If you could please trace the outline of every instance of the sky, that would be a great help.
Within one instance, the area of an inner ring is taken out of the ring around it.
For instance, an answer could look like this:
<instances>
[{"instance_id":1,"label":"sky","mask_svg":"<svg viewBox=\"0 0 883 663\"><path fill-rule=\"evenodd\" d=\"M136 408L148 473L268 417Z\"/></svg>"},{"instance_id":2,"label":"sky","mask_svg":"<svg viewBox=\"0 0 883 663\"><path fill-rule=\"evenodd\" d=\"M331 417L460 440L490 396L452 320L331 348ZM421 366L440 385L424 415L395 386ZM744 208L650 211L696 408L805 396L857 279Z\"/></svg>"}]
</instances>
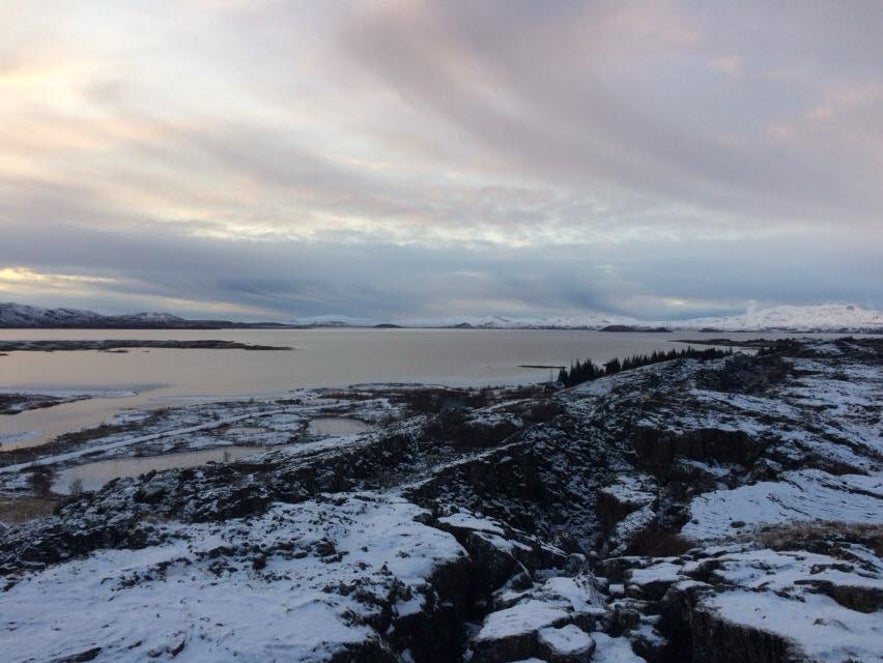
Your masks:
<instances>
[{"instance_id":1,"label":"sky","mask_svg":"<svg viewBox=\"0 0 883 663\"><path fill-rule=\"evenodd\" d=\"M184 315L288 321L310 316L339 315L389 320L494 314L525 317L605 312L655 320L742 313L747 307L847 302L875 309L883 303L883 2L755 2L483 0L403 1L149 0L0 0L0 300L121 313L155 309Z\"/></svg>"}]
</instances>

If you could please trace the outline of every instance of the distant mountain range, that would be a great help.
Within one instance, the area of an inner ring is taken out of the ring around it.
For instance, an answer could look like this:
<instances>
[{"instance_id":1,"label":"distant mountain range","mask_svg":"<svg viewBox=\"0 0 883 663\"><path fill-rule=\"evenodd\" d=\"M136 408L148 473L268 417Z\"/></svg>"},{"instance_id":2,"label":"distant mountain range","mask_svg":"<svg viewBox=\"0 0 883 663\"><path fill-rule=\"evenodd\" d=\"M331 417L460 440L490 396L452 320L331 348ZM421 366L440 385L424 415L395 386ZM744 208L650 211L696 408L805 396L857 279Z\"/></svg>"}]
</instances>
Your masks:
<instances>
[{"instance_id":1,"label":"distant mountain range","mask_svg":"<svg viewBox=\"0 0 883 663\"><path fill-rule=\"evenodd\" d=\"M118 316L106 316L90 311L64 308L50 309L11 303L0 304L0 328L107 328L130 329L231 329L296 327L392 327L506 329L584 329L614 331L661 331L788 332L883 333L883 313L849 304L830 304L810 306L782 306L748 312L742 315L671 321L642 321L634 318L598 313L592 313L571 317L514 317L492 316L401 320L391 324L387 321L341 316L325 316L300 319L291 324L272 322L248 323L219 320L186 319L166 313L148 312Z\"/></svg>"},{"instance_id":2,"label":"distant mountain range","mask_svg":"<svg viewBox=\"0 0 883 663\"><path fill-rule=\"evenodd\" d=\"M810 306L783 306L748 312L743 315L724 317L701 318L673 323L679 329L718 329L726 331L779 331L883 333L883 312L864 308L849 304L825 304Z\"/></svg>"},{"instance_id":3,"label":"distant mountain range","mask_svg":"<svg viewBox=\"0 0 883 663\"><path fill-rule=\"evenodd\" d=\"M235 328L270 328L284 326L277 323L243 323L220 320L192 320L161 312L145 312L128 315L114 316L107 316L92 311L66 308L50 309L13 303L0 303L0 328L80 328L155 329L212 329Z\"/></svg>"},{"instance_id":4,"label":"distant mountain range","mask_svg":"<svg viewBox=\"0 0 883 663\"><path fill-rule=\"evenodd\" d=\"M883 333L883 312L872 310L849 304L826 304L810 306L781 306L759 310L751 310L743 315L699 318L683 320L660 320L650 321L615 315L593 313L572 317L511 318L498 316L467 318L453 318L442 321L434 320L412 320L400 322L400 326L419 327L458 327L511 329L522 328L545 329L590 329L610 331L664 331L778 332Z\"/></svg>"}]
</instances>

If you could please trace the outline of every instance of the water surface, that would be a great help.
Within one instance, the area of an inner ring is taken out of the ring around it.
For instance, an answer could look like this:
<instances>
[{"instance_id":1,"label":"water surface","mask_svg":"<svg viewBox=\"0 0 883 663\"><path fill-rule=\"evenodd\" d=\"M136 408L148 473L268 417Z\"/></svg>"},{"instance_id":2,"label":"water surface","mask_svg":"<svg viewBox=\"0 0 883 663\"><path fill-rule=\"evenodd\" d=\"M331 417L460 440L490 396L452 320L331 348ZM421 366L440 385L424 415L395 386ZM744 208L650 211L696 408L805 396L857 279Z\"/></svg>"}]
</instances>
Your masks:
<instances>
[{"instance_id":1,"label":"water surface","mask_svg":"<svg viewBox=\"0 0 883 663\"><path fill-rule=\"evenodd\" d=\"M53 483L52 490L59 494L70 494L77 481L81 490L90 491L97 490L112 479L138 476L153 470L159 471L176 468L183 468L200 466L210 462L229 462L264 452L266 448L254 447L227 446L229 447L170 454L159 456L122 458L73 466L58 473Z\"/></svg>"},{"instance_id":2,"label":"water surface","mask_svg":"<svg viewBox=\"0 0 883 663\"><path fill-rule=\"evenodd\" d=\"M299 387L333 387L364 383L432 383L453 386L532 383L552 379L556 371L523 365L567 365L575 359L590 358L599 363L612 358L672 348L674 338L723 336L719 334L683 333L620 333L571 330L353 329L312 329L298 330L0 330L0 340L80 339L227 340L245 343L294 347L291 351L136 349L121 354L90 351L52 352L16 352L0 357L0 390L71 393L76 390L102 393L101 397L0 418L0 443L8 447L40 444L64 432L99 424L126 408L158 407L199 399L241 398L284 395ZM725 334L732 338L750 338L758 334Z\"/></svg>"}]
</instances>

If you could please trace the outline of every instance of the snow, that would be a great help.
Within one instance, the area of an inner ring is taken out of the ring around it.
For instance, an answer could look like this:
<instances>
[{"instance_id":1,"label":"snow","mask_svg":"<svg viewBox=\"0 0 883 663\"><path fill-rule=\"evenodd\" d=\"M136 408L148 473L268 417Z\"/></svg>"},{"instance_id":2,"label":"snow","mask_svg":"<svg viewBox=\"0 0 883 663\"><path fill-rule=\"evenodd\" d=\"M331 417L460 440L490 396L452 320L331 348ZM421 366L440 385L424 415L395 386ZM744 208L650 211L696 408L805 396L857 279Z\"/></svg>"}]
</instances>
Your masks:
<instances>
[{"instance_id":1,"label":"snow","mask_svg":"<svg viewBox=\"0 0 883 663\"><path fill-rule=\"evenodd\" d=\"M809 306L781 306L759 310L749 310L743 315L724 317L692 319L671 323L677 329L693 329L712 328L724 331L751 331L774 330L805 331L839 331L843 329L883 330L883 313L849 304L825 304Z\"/></svg>"},{"instance_id":2,"label":"snow","mask_svg":"<svg viewBox=\"0 0 883 663\"><path fill-rule=\"evenodd\" d=\"M255 402L245 401L202 403L156 411L125 411L112 421L117 425L143 424L132 430L117 431L95 437L66 450L56 452L31 461L0 468L0 489L16 488L18 471L27 466L43 465L65 473L67 466L88 462L91 467L97 462L137 457L130 464L134 472L112 476L137 476L135 469L148 466L150 457L156 457L156 468L193 466L192 462L168 466L166 459L173 460L170 454L179 454L178 458L187 459L186 453L204 451L208 460L220 461L223 449L231 449L231 455L242 456L240 446L253 447L253 454L280 448L288 458L332 448L340 448L358 443L373 428L360 419L374 420L393 411L387 400L382 398L351 402L328 399L319 403L317 391L298 393L300 402L278 401ZM0 438L0 444L12 445L26 443L28 438ZM356 412L359 418L321 415ZM90 489L100 487L92 477L88 482ZM67 481L56 486L67 488ZM119 469L128 463L124 460Z\"/></svg>"},{"instance_id":3,"label":"snow","mask_svg":"<svg viewBox=\"0 0 883 663\"><path fill-rule=\"evenodd\" d=\"M10 445L35 439L41 435L38 431L23 431L19 432L4 434L0 434L0 448L2 448L4 444Z\"/></svg>"},{"instance_id":4,"label":"snow","mask_svg":"<svg viewBox=\"0 0 883 663\"><path fill-rule=\"evenodd\" d=\"M375 635L366 623L380 610L376 605L398 586L405 588L401 611L410 615L433 570L466 555L451 535L413 520L423 511L402 499L366 493L337 496L331 501L312 501L297 505L276 505L262 517L213 525L163 526L169 542L139 550L109 550L23 577L0 596L5 661L55 660L101 646L97 661L143 661L156 654L165 659L183 643L183 649L174 660L307 661L325 659L348 643L357 643ZM251 567L255 549L267 556L266 566L258 571ZM360 602L358 596L375 596Z\"/></svg>"},{"instance_id":5,"label":"snow","mask_svg":"<svg viewBox=\"0 0 883 663\"><path fill-rule=\"evenodd\" d=\"M647 504L624 517L616 526L613 533L609 536L611 547L611 554L623 554L627 548L630 541L631 537L647 528L656 518L656 514L651 505Z\"/></svg>"},{"instance_id":6,"label":"snow","mask_svg":"<svg viewBox=\"0 0 883 663\"><path fill-rule=\"evenodd\" d=\"M622 638L614 638L602 633L593 633L592 638L596 643L597 647L592 658L593 663L645 663L645 659L638 656L632 651L629 641Z\"/></svg>"},{"instance_id":7,"label":"snow","mask_svg":"<svg viewBox=\"0 0 883 663\"><path fill-rule=\"evenodd\" d=\"M568 613L564 609L540 600L532 599L506 609L491 613L485 619L481 629L475 640L479 642L486 640L497 640L517 635L536 631L541 628L563 621L567 621Z\"/></svg>"},{"instance_id":8,"label":"snow","mask_svg":"<svg viewBox=\"0 0 883 663\"><path fill-rule=\"evenodd\" d=\"M580 575L574 577L554 576L547 578L543 584L522 592L503 590L498 595L498 603L509 606L487 615L475 641L504 639L512 636L529 634L548 627L557 627L572 620L578 615L600 616L604 614L604 598L598 590L592 576Z\"/></svg>"},{"instance_id":9,"label":"snow","mask_svg":"<svg viewBox=\"0 0 883 663\"><path fill-rule=\"evenodd\" d=\"M696 540L725 538L736 531L730 523L739 522L755 525L829 520L853 523L879 524L881 520L881 506L883 502L883 476L845 475L835 476L817 469L784 473L783 480L776 482L762 482L729 490L718 490L695 497L690 506L690 521L682 528L682 534L688 538Z\"/></svg>"},{"instance_id":10,"label":"snow","mask_svg":"<svg viewBox=\"0 0 883 663\"><path fill-rule=\"evenodd\" d=\"M682 575L684 570L683 566L667 562L662 562L643 569L635 569L630 572L630 579L632 583L640 586L655 582L669 582L673 583L686 578Z\"/></svg>"},{"instance_id":11,"label":"snow","mask_svg":"<svg viewBox=\"0 0 883 663\"><path fill-rule=\"evenodd\" d=\"M155 322L181 322L185 321L181 318L172 314L161 312L157 312L145 312L137 313L126 317L130 317L139 320Z\"/></svg>"},{"instance_id":12,"label":"snow","mask_svg":"<svg viewBox=\"0 0 883 663\"><path fill-rule=\"evenodd\" d=\"M779 306L760 310L750 309L744 314L731 316L698 318L685 320L640 320L636 318L602 312L587 312L575 315L518 317L487 314L478 316L389 320L343 315L331 315L306 317L295 320L292 324L340 327L371 326L389 321L403 327L430 328L465 326L474 328L513 329L599 329L612 325L654 328L663 327L675 330L696 330L707 328L732 332L773 330L804 331L883 330L883 313L850 304L823 304L809 306ZM122 316L106 316L90 311L71 309L50 309L11 303L0 304L0 327L44 327L98 325L112 321L129 321L146 324L175 324L187 321L169 313L145 312Z\"/></svg>"},{"instance_id":13,"label":"snow","mask_svg":"<svg viewBox=\"0 0 883 663\"><path fill-rule=\"evenodd\" d=\"M704 606L717 612L720 617L728 621L771 632L791 640L812 660L838 662L847 660L866 661L882 661L883 623L879 613L868 614L847 610L828 597L816 594L803 594L800 600L790 600L770 592L759 593L745 590L736 590L720 594L704 601Z\"/></svg>"},{"instance_id":14,"label":"snow","mask_svg":"<svg viewBox=\"0 0 883 663\"><path fill-rule=\"evenodd\" d=\"M71 309L49 309L13 303L0 303L0 327L20 327L51 326L61 324L78 324L96 321L102 317L98 314L90 311Z\"/></svg>"},{"instance_id":15,"label":"snow","mask_svg":"<svg viewBox=\"0 0 883 663\"><path fill-rule=\"evenodd\" d=\"M519 317L492 315L459 317L405 319L396 322L402 326L407 327L428 327L432 328L465 325L474 328L515 329L532 328L536 329L549 328L571 328L596 329L614 324L633 325L642 324L637 319L629 317L599 312L590 312L574 316L545 316Z\"/></svg>"},{"instance_id":16,"label":"snow","mask_svg":"<svg viewBox=\"0 0 883 663\"><path fill-rule=\"evenodd\" d=\"M883 591L883 561L871 551L857 544L841 543L836 550L836 557L802 550L776 551L745 544L706 548L701 559L692 562L684 558L662 562L630 572L631 581L642 585L656 580L676 581L675 587L681 591L698 590L697 610L715 613L721 620L772 633L792 643L795 658L804 659L795 652L802 651L809 660L839 662L847 660L880 661L883 622L879 612L866 613L839 603L826 594L826 588L841 588L849 593L866 592L871 596ZM710 584L683 578L700 572L707 563L713 569Z\"/></svg>"},{"instance_id":17,"label":"snow","mask_svg":"<svg viewBox=\"0 0 883 663\"><path fill-rule=\"evenodd\" d=\"M655 487L655 480L648 475L642 475L617 477L616 483L604 487L600 491L614 498L620 503L637 507L643 506L654 501L656 497L655 493L647 490L647 487Z\"/></svg>"},{"instance_id":18,"label":"snow","mask_svg":"<svg viewBox=\"0 0 883 663\"><path fill-rule=\"evenodd\" d=\"M559 628L549 627L540 629L538 633L538 641L541 647L545 646L560 656L573 656L589 654L595 645L591 636L572 623Z\"/></svg>"},{"instance_id":19,"label":"snow","mask_svg":"<svg viewBox=\"0 0 883 663\"><path fill-rule=\"evenodd\" d=\"M603 604L604 598L587 576L568 577L564 576L556 576L546 580L538 594L556 602L562 605L566 605L575 612L592 612Z\"/></svg>"},{"instance_id":20,"label":"snow","mask_svg":"<svg viewBox=\"0 0 883 663\"><path fill-rule=\"evenodd\" d=\"M35 465L52 465L88 456L92 457L98 452L110 451L124 447L142 444L169 437L175 437L212 429L260 416L271 416L285 411L281 409L262 411L259 415L252 412L247 414L226 417L206 423L202 423L192 426L139 436L128 436L118 440L69 452L41 458L24 463L0 467L0 474L9 473L16 473L27 467Z\"/></svg>"},{"instance_id":21,"label":"snow","mask_svg":"<svg viewBox=\"0 0 883 663\"><path fill-rule=\"evenodd\" d=\"M93 325L98 326L110 323L130 322L151 325L182 323L186 321L179 317L168 313L156 312L143 312L129 315L117 316L106 316L92 311L66 308L50 309L12 303L0 303L0 327L81 327Z\"/></svg>"},{"instance_id":22,"label":"snow","mask_svg":"<svg viewBox=\"0 0 883 663\"><path fill-rule=\"evenodd\" d=\"M761 549L774 535L754 527L821 520L879 525L883 490L879 368L822 359L794 359L798 378L746 395L695 388L697 363L677 362L614 376L566 393L567 413L579 424L556 433L548 428L478 452L431 454L417 470L402 470L395 492L426 483L430 474L475 462L518 463L527 444L537 444L537 458L545 458L544 436L575 451L629 451L622 413L664 432L688 433L703 428L742 432L756 442L761 454L743 465L710 457L679 461L703 473L674 504L690 512L682 534L703 543L683 557L631 557L611 568L611 576L628 584L612 584L602 596L603 583L584 571L567 577L585 566L570 558L564 570L533 568L535 555L517 555L528 572L497 589L483 625L466 627L479 645L513 636L563 653L596 642L595 661L638 661L628 639L659 645L655 596L670 585L724 619L779 634L818 660L875 660L873 644L881 641L880 613L867 615L835 602L867 601L883 588L880 559L838 532L836 523L818 541L831 555ZM162 542L138 551L96 552L86 559L26 573L0 599L10 660L50 660L102 646L97 660L142 660L152 654L180 659L309 660L328 658L347 644L377 637L379 603L357 597L391 598L392 621L417 615L431 606L427 581L440 566L460 560L465 552L445 530L461 528L505 551L535 551L517 538L494 501L450 501L444 496L431 512L444 513L438 530L412 520L425 512L393 493L322 496L299 505L275 505L263 516L217 524L155 524ZM241 442L298 439L272 453L275 461L307 466L313 455L334 448L379 445L379 433L320 440L306 425L315 416L353 416L373 422L366 412L382 412L383 398L358 407L338 397L306 406L267 402L248 409L230 404L194 407L146 424L138 439L150 450L177 441L191 449ZM587 484L587 474L573 471L569 455L559 476L574 492L598 490L633 511L619 522L609 545L615 550L666 512L664 482L615 457L598 464L597 482ZM614 612L622 608L643 613L620 637L584 633L577 625L610 628ZM131 432L91 440L84 452L135 453ZM677 398L646 400L644 387L672 379ZM505 410L486 408L474 418L493 425ZM416 418L399 429L418 437L425 418ZM627 400L648 401L652 407L633 409Z\"/></svg>"},{"instance_id":23,"label":"snow","mask_svg":"<svg viewBox=\"0 0 883 663\"><path fill-rule=\"evenodd\" d=\"M751 309L744 314L729 316L699 318L683 320L642 320L631 317L601 312L589 312L577 315L520 317L493 315L437 318L419 318L392 320L399 326L417 328L440 328L462 326L480 329L599 329L612 325L653 328L663 327L674 330L698 330L706 328L732 332L762 331L766 330L838 332L844 330L883 330L883 313L850 304L822 304L809 306L780 306L759 310ZM298 320L298 324L311 324L345 326L371 326L384 320L338 316L324 316Z\"/></svg>"},{"instance_id":24,"label":"snow","mask_svg":"<svg viewBox=\"0 0 883 663\"><path fill-rule=\"evenodd\" d=\"M485 518L480 518L468 513L460 512L444 517L438 519L440 523L447 524L459 528L468 529L500 535L505 535L504 531L497 523Z\"/></svg>"},{"instance_id":25,"label":"snow","mask_svg":"<svg viewBox=\"0 0 883 663\"><path fill-rule=\"evenodd\" d=\"M883 590L883 566L878 558L875 569L863 569L864 575L846 571L842 569L855 569L854 565L825 555L800 551L774 551L765 549L748 552L737 552L721 557L722 568L716 570L715 575L728 583L737 584L744 589L772 591L778 595L795 594L795 588L800 586L801 581L811 580L815 583L822 582Z\"/></svg>"}]
</instances>

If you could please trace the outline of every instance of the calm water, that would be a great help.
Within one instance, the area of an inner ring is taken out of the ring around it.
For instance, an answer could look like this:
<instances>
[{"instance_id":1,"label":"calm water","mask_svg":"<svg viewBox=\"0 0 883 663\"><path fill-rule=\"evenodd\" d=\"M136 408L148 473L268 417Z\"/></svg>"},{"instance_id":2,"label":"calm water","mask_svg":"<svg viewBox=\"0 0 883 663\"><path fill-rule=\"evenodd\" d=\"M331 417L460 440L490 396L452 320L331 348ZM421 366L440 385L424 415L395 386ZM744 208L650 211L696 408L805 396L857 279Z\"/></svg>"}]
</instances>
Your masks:
<instances>
[{"instance_id":1,"label":"calm water","mask_svg":"<svg viewBox=\"0 0 883 663\"><path fill-rule=\"evenodd\" d=\"M362 421L354 419L341 417L327 417L323 418L314 419L310 422L308 432L313 435L326 436L342 436L359 434L370 430L370 426Z\"/></svg>"},{"instance_id":2,"label":"calm water","mask_svg":"<svg viewBox=\"0 0 883 663\"><path fill-rule=\"evenodd\" d=\"M596 363L623 356L674 347L672 339L721 336L713 334L610 333L585 331L483 330L321 329L313 330L238 330L234 331L148 330L0 330L0 340L68 339L218 339L257 344L292 346L295 350L266 352L227 350L136 349L123 354L88 351L43 353L21 351L0 357L0 390L45 392L86 391L113 395L0 418L0 440L6 447L39 444L59 434L100 423L125 408L166 406L192 399L283 395L294 388L341 386L362 383L428 382L454 386L528 383L549 380L552 370L521 368L520 364L567 365L574 359L591 357Z\"/></svg>"},{"instance_id":3,"label":"calm water","mask_svg":"<svg viewBox=\"0 0 883 663\"><path fill-rule=\"evenodd\" d=\"M89 491L97 490L112 479L116 478L136 476L154 470L158 471L175 468L197 467L210 462L222 463L237 460L265 452L267 449L259 447L248 447L231 446L223 448L171 454L160 456L126 458L103 461L71 467L58 473L53 482L52 491L61 494L69 494L75 482L79 482L80 488Z\"/></svg>"}]
</instances>

